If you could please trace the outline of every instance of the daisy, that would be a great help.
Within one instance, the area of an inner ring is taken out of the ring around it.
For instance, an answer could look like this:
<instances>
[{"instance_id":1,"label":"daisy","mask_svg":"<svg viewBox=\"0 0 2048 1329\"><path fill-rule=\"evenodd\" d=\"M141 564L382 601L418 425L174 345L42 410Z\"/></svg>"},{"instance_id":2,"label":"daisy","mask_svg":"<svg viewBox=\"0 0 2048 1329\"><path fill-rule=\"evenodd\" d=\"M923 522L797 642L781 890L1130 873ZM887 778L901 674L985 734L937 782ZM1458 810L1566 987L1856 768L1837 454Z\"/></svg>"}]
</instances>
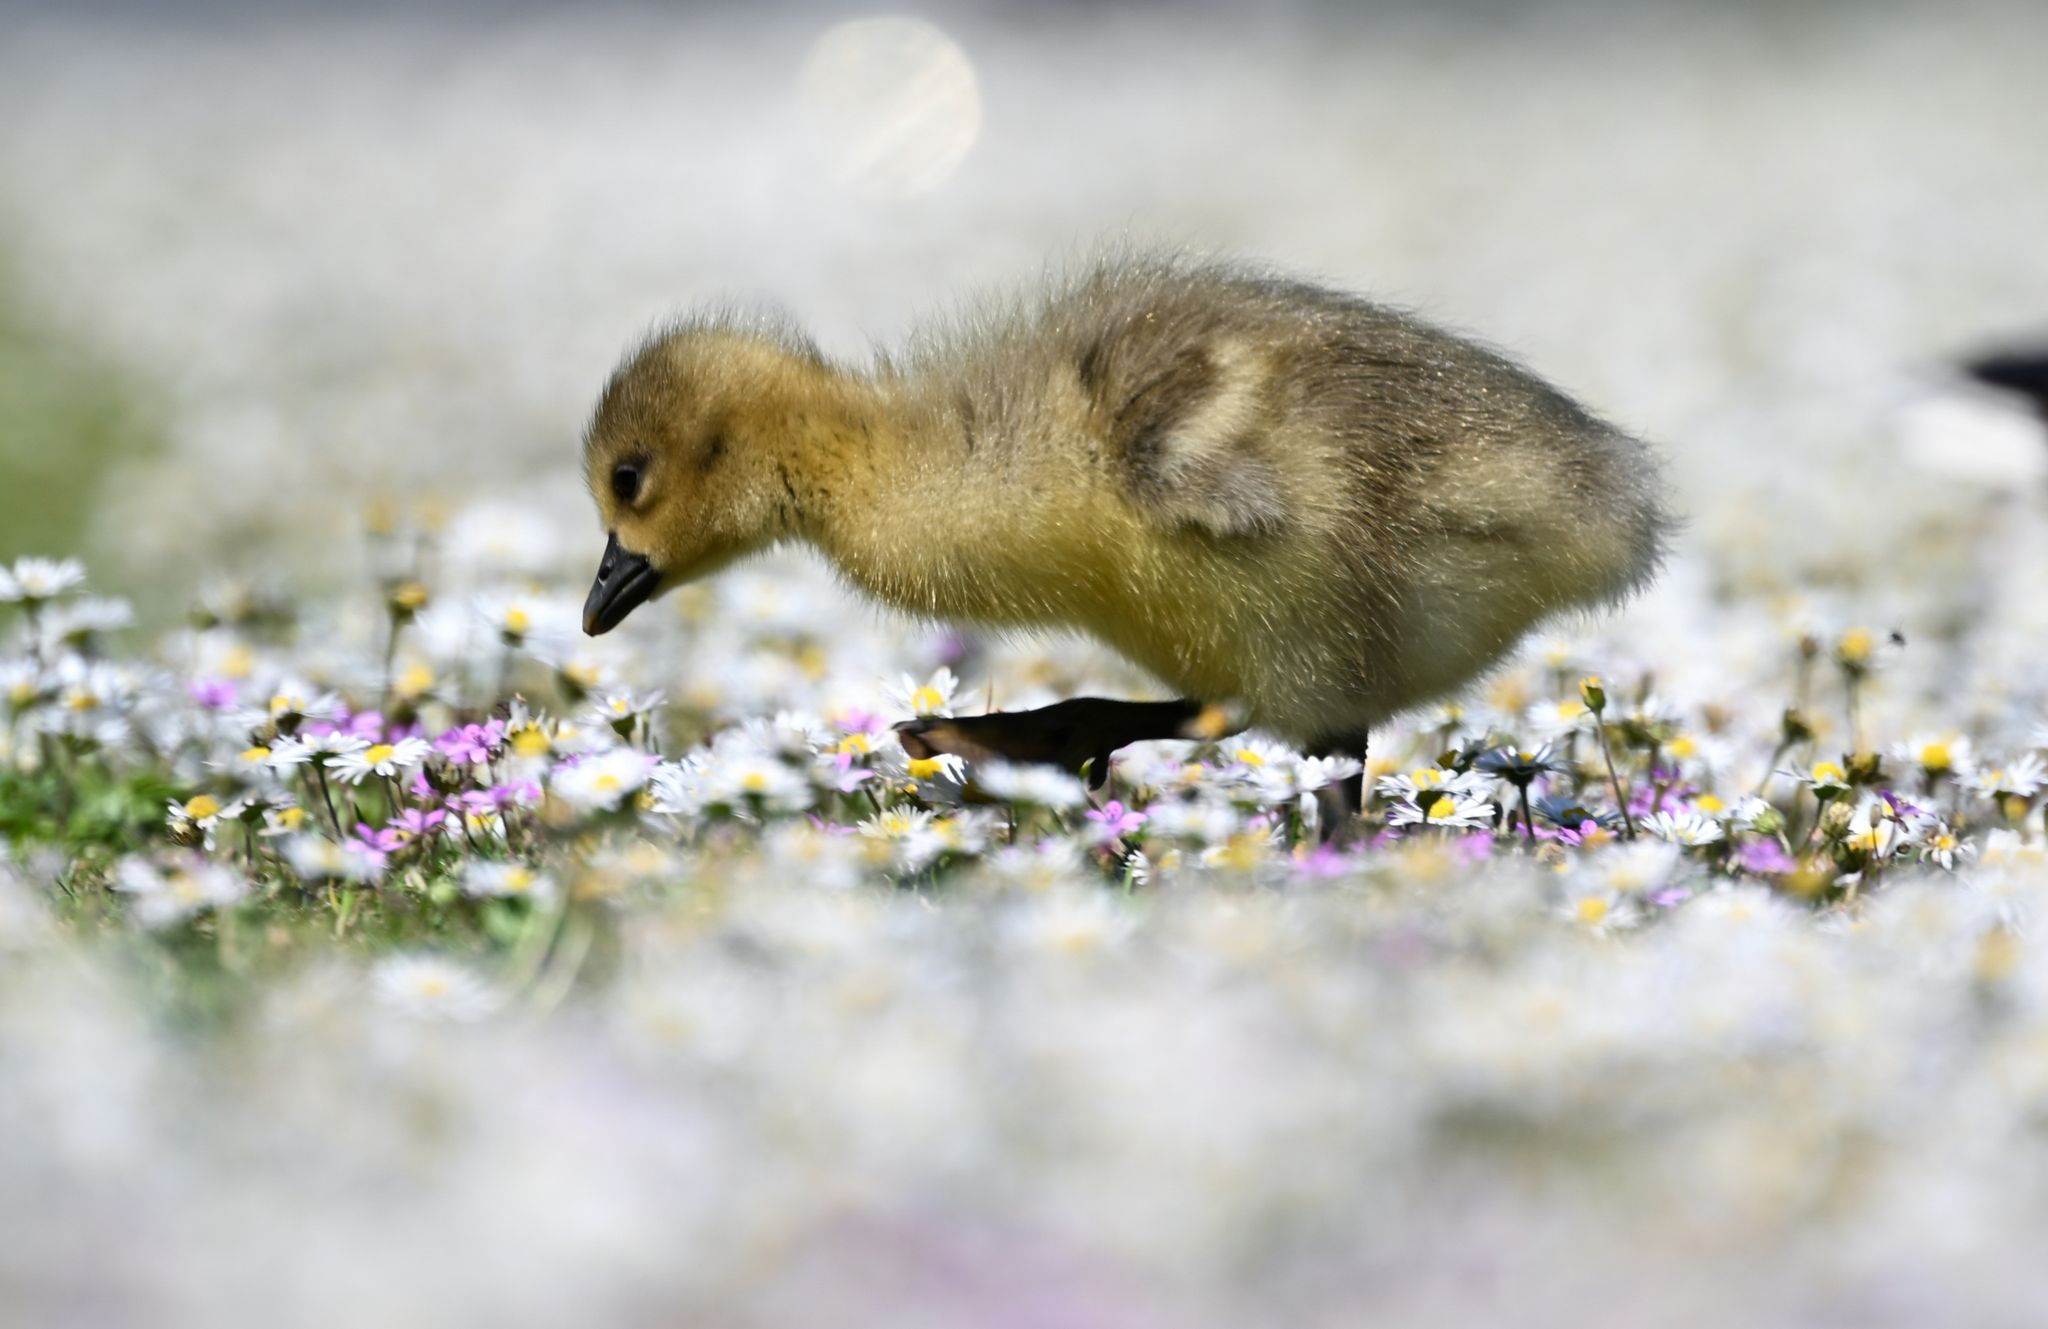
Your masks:
<instances>
[{"instance_id":1,"label":"daisy","mask_svg":"<svg viewBox=\"0 0 2048 1329\"><path fill-rule=\"evenodd\" d=\"M1086 789L1077 778L1062 771L1038 764L1014 764L998 761L981 763L974 773L975 784L992 797L1008 803L1047 808L1056 811L1080 807L1088 802Z\"/></svg>"},{"instance_id":2,"label":"daisy","mask_svg":"<svg viewBox=\"0 0 2048 1329\"><path fill-rule=\"evenodd\" d=\"M630 749L619 748L603 753L584 757L558 766L550 777L548 790L564 803L582 812L612 811L648 783L658 759Z\"/></svg>"},{"instance_id":3,"label":"daisy","mask_svg":"<svg viewBox=\"0 0 2048 1329\"><path fill-rule=\"evenodd\" d=\"M247 882L221 866L195 858L163 869L145 859L130 856L117 864L112 888L131 897L137 919L148 927L165 927L207 910L239 902L247 893Z\"/></svg>"},{"instance_id":4,"label":"daisy","mask_svg":"<svg viewBox=\"0 0 2048 1329\"><path fill-rule=\"evenodd\" d=\"M2011 796L2024 799L2032 797L2048 778L2048 766L2038 754L2029 752L2002 766L1988 766L1958 777L1960 783L1983 798L1996 800Z\"/></svg>"},{"instance_id":5,"label":"daisy","mask_svg":"<svg viewBox=\"0 0 2048 1329\"><path fill-rule=\"evenodd\" d=\"M338 779L357 786L372 776L391 778L420 766L434 749L419 737L410 737L391 743L366 744L337 754L330 765Z\"/></svg>"},{"instance_id":6,"label":"daisy","mask_svg":"<svg viewBox=\"0 0 2048 1329\"><path fill-rule=\"evenodd\" d=\"M1676 812L1660 811L1649 814L1640 821L1640 828L1647 833L1672 844L1690 847L1709 845L1722 840L1725 834L1723 826L1711 817L1694 812Z\"/></svg>"},{"instance_id":7,"label":"daisy","mask_svg":"<svg viewBox=\"0 0 2048 1329\"><path fill-rule=\"evenodd\" d=\"M1380 777L1375 786L1376 792L1386 799L1417 803L1426 795L1445 794L1459 798L1491 798L1498 783L1490 776L1478 771L1457 772L1441 767L1417 767L1404 774L1393 774Z\"/></svg>"},{"instance_id":8,"label":"daisy","mask_svg":"<svg viewBox=\"0 0 2048 1329\"><path fill-rule=\"evenodd\" d=\"M0 701L4 701L10 712L17 714L24 712L50 699L54 694L52 687L44 681L43 669L34 661L26 658L0 662Z\"/></svg>"},{"instance_id":9,"label":"daisy","mask_svg":"<svg viewBox=\"0 0 2048 1329\"><path fill-rule=\"evenodd\" d=\"M1873 798L1857 808L1844 832L1844 847L1877 862L1887 859L1901 846L1901 821L1885 814L1885 804Z\"/></svg>"},{"instance_id":10,"label":"daisy","mask_svg":"<svg viewBox=\"0 0 2048 1329\"><path fill-rule=\"evenodd\" d=\"M210 793L201 793L188 800L170 800L167 805L166 823L174 836L188 842L195 835L201 838L208 849L213 849L215 829L222 820L234 821L248 808L245 800L225 802Z\"/></svg>"},{"instance_id":11,"label":"daisy","mask_svg":"<svg viewBox=\"0 0 2048 1329\"><path fill-rule=\"evenodd\" d=\"M287 679L274 689L267 705L267 717L283 731L296 728L301 722L327 720L342 712L342 704L338 695L330 691L321 691L302 681Z\"/></svg>"},{"instance_id":12,"label":"daisy","mask_svg":"<svg viewBox=\"0 0 2048 1329\"><path fill-rule=\"evenodd\" d=\"M1244 819L1241 810L1212 793L1205 797L1156 802L1146 810L1149 837L1198 842L1208 845L1222 844L1241 829Z\"/></svg>"},{"instance_id":13,"label":"daisy","mask_svg":"<svg viewBox=\"0 0 2048 1329\"><path fill-rule=\"evenodd\" d=\"M471 969L432 954L394 955L380 962L372 972L372 985L380 1001L418 1019L468 1022L483 1018L501 1005L501 997Z\"/></svg>"},{"instance_id":14,"label":"daisy","mask_svg":"<svg viewBox=\"0 0 2048 1329\"><path fill-rule=\"evenodd\" d=\"M799 812L811 805L813 792L809 780L772 755L749 748L741 748L722 754L714 754L714 760L705 771L699 792L704 804L757 813L769 812L784 814Z\"/></svg>"},{"instance_id":15,"label":"daisy","mask_svg":"<svg viewBox=\"0 0 2048 1329\"><path fill-rule=\"evenodd\" d=\"M960 682L949 668L942 666L921 684L908 674L901 675L896 684L887 689L886 694L894 710L919 717L952 715L955 695Z\"/></svg>"},{"instance_id":16,"label":"daisy","mask_svg":"<svg viewBox=\"0 0 2048 1329\"><path fill-rule=\"evenodd\" d=\"M54 653L60 650L87 650L93 646L95 638L133 625L135 617L132 605L126 600L103 597L89 597L66 603L51 605L43 614L37 625L39 638L46 653Z\"/></svg>"},{"instance_id":17,"label":"daisy","mask_svg":"<svg viewBox=\"0 0 2048 1329\"><path fill-rule=\"evenodd\" d=\"M373 882L383 871L383 854L358 839L338 844L319 835L302 833L286 838L284 846L285 857L292 870L302 877L315 880L329 879L353 882Z\"/></svg>"},{"instance_id":18,"label":"daisy","mask_svg":"<svg viewBox=\"0 0 2048 1329\"><path fill-rule=\"evenodd\" d=\"M1556 759L1552 745L1546 742L1533 750L1506 747L1496 748L1483 753L1473 764L1475 770L1495 776L1524 791L1537 777L1555 773L1564 769L1562 763Z\"/></svg>"},{"instance_id":19,"label":"daisy","mask_svg":"<svg viewBox=\"0 0 2048 1329\"><path fill-rule=\"evenodd\" d=\"M1826 799L1834 797L1849 789L1849 778L1843 764L1832 760L1824 760L1813 765L1805 771L1788 771L1782 772L1809 788L1819 798Z\"/></svg>"},{"instance_id":20,"label":"daisy","mask_svg":"<svg viewBox=\"0 0 2048 1329\"><path fill-rule=\"evenodd\" d=\"M475 859L465 866L462 887L466 895L482 898L526 898L538 900L552 900L558 888L552 878L524 864Z\"/></svg>"},{"instance_id":21,"label":"daisy","mask_svg":"<svg viewBox=\"0 0 2048 1329\"><path fill-rule=\"evenodd\" d=\"M1905 742L1892 745L1891 754L1903 765L1917 767L1930 778L1969 772L1973 765L1973 750L1971 742L1967 737L1951 734L1944 735L1920 733Z\"/></svg>"},{"instance_id":22,"label":"daisy","mask_svg":"<svg viewBox=\"0 0 2048 1329\"><path fill-rule=\"evenodd\" d=\"M1958 859L1968 859L1976 854L1976 846L1961 839L1952 828L1935 819L1919 827L1908 837L1912 848L1923 861L1934 863L1944 869L1953 870Z\"/></svg>"},{"instance_id":23,"label":"daisy","mask_svg":"<svg viewBox=\"0 0 2048 1329\"><path fill-rule=\"evenodd\" d=\"M1422 825L1455 829L1492 828L1495 807L1490 799L1468 793L1440 790L1433 792L1425 791L1419 796L1428 798L1427 806L1413 799L1395 802L1387 811L1389 825Z\"/></svg>"},{"instance_id":24,"label":"daisy","mask_svg":"<svg viewBox=\"0 0 2048 1329\"><path fill-rule=\"evenodd\" d=\"M36 605L76 588L85 582L84 566L76 559L57 560L39 557L24 557L16 561L11 568L0 568L0 602L15 602Z\"/></svg>"},{"instance_id":25,"label":"daisy","mask_svg":"<svg viewBox=\"0 0 2048 1329\"><path fill-rule=\"evenodd\" d=\"M609 726L622 737L631 732L635 724L661 707L665 700L664 694L657 692L636 694L627 689L607 693L594 699L588 711L597 723Z\"/></svg>"},{"instance_id":26,"label":"daisy","mask_svg":"<svg viewBox=\"0 0 2048 1329\"><path fill-rule=\"evenodd\" d=\"M1580 696L1535 703L1523 713L1527 728L1546 744L1565 738L1570 734L1589 727L1593 713Z\"/></svg>"},{"instance_id":27,"label":"daisy","mask_svg":"<svg viewBox=\"0 0 2048 1329\"><path fill-rule=\"evenodd\" d=\"M1599 933L1607 933L1631 927L1641 920L1641 911L1635 897L1594 884L1587 884L1569 892L1560 910L1560 917Z\"/></svg>"}]
</instances>

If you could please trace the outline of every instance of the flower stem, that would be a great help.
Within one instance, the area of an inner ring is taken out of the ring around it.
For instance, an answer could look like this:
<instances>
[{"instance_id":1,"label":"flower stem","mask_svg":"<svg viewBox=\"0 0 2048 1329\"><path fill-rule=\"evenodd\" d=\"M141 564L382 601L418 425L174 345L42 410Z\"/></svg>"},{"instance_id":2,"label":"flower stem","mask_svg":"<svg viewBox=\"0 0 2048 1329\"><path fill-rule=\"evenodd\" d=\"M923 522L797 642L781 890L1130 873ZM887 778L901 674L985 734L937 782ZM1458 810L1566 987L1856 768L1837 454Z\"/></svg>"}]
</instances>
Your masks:
<instances>
[{"instance_id":1,"label":"flower stem","mask_svg":"<svg viewBox=\"0 0 2048 1329\"><path fill-rule=\"evenodd\" d=\"M1626 838L1633 840L1638 833L1629 809L1628 796L1621 783L1614 764L1604 722L1596 716L1596 733L1609 782L1625 825Z\"/></svg>"}]
</instances>

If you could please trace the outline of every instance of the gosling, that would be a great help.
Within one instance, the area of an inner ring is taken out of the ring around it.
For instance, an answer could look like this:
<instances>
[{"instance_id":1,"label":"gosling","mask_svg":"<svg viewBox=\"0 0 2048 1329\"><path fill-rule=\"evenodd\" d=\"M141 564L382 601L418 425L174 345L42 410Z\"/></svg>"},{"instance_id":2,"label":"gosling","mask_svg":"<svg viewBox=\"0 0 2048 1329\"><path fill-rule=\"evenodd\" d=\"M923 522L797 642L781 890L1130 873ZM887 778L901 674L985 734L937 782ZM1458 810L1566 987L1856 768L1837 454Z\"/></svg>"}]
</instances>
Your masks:
<instances>
[{"instance_id":1,"label":"gosling","mask_svg":"<svg viewBox=\"0 0 2048 1329\"><path fill-rule=\"evenodd\" d=\"M1318 754L1363 755L1373 726L1470 681L1547 615L1617 601L1653 576L1668 526L1650 450L1501 355L1354 295L1240 265L1171 257L1099 258L1036 295L989 303L861 372L832 363L799 333L715 316L683 322L634 350L606 384L585 437L585 472L610 539L583 613L586 633L607 633L644 601L770 545L803 541L821 550L859 591L899 610L993 629L1075 628L1108 644L1181 694L1178 702L1069 701L1039 710L906 723L898 730L911 752L1051 762L1102 780L1112 751L1130 742L1259 726Z\"/></svg>"}]
</instances>

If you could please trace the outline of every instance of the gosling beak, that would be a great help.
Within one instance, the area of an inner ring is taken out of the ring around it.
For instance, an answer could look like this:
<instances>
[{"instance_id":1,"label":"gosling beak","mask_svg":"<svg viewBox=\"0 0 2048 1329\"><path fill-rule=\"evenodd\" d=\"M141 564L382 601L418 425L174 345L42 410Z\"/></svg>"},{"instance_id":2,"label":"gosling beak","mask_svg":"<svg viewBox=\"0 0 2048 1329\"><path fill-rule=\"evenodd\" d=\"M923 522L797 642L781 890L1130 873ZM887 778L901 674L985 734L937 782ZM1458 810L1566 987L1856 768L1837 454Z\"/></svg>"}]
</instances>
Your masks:
<instances>
[{"instance_id":1,"label":"gosling beak","mask_svg":"<svg viewBox=\"0 0 2048 1329\"><path fill-rule=\"evenodd\" d=\"M653 595L661 580L661 575L645 556L623 551L614 533L609 538L595 579L584 606L583 628L587 635L596 636L611 630L634 609Z\"/></svg>"}]
</instances>

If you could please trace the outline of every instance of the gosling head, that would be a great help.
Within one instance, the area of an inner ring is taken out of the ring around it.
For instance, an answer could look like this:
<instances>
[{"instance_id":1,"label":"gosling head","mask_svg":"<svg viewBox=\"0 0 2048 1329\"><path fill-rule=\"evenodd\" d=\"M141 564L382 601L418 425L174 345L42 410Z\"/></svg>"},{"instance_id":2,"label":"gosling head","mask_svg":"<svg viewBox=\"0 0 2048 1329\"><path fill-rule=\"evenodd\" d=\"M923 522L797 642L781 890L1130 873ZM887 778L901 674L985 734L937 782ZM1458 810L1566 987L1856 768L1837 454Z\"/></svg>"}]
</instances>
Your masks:
<instances>
[{"instance_id":1,"label":"gosling head","mask_svg":"<svg viewBox=\"0 0 2048 1329\"><path fill-rule=\"evenodd\" d=\"M667 331L627 357L606 386L585 437L585 475L609 539L584 609L584 630L593 636L609 631L641 604L686 581L702 576L795 531L796 510L786 464L796 427L806 420L801 398L817 391L832 372L809 347L722 326Z\"/></svg>"}]
</instances>

